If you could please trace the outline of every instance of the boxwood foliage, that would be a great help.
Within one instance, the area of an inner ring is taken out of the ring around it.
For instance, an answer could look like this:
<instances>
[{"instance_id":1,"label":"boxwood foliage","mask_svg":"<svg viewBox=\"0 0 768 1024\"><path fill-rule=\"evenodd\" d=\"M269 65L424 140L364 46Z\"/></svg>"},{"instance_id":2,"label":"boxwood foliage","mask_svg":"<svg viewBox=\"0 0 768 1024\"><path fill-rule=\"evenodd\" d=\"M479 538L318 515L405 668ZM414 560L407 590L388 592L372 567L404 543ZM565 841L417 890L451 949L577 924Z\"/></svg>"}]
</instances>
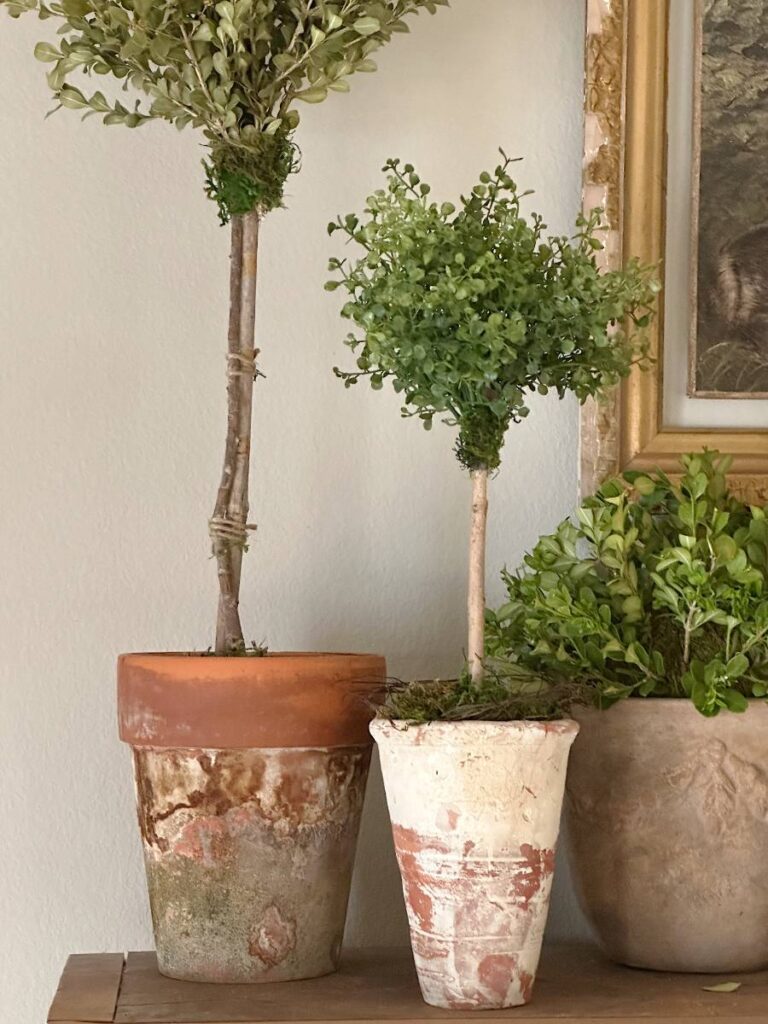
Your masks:
<instances>
[{"instance_id":1,"label":"boxwood foliage","mask_svg":"<svg viewBox=\"0 0 768 1024\"><path fill-rule=\"evenodd\" d=\"M103 116L104 123L137 127L153 119L167 120L180 129L189 125L202 129L212 155L207 166L207 192L219 203L222 219L258 208L265 212L280 204L286 177L299 166L292 134L300 120L295 102L321 103L331 91L348 92L350 74L376 70L370 55L398 32L408 32L407 17L425 8L432 14L449 0L200 0L63 0L47 3L36 0L0 0L13 17L35 10L41 18L59 21L57 42L39 42L34 54L50 66L48 81L58 106ZM109 98L102 90L80 88L71 78L78 71L90 76L112 76L149 97L127 105Z\"/></svg>"},{"instance_id":2,"label":"boxwood foliage","mask_svg":"<svg viewBox=\"0 0 768 1024\"><path fill-rule=\"evenodd\" d=\"M715 715L722 709L744 711L748 697L764 697L768 691L768 520L766 509L747 505L729 493L725 477L731 459L707 450L683 457L679 483L660 472L627 474L609 481L580 507L575 521L565 520L552 535L542 537L517 574L504 573L509 600L499 611L487 613L488 637L491 651L554 682L568 681L588 686L603 707L627 696L689 697L703 715Z\"/></svg>"},{"instance_id":3,"label":"boxwood foliage","mask_svg":"<svg viewBox=\"0 0 768 1024\"><path fill-rule=\"evenodd\" d=\"M349 295L341 313L359 329L345 341L357 355L357 371L335 371L349 387L364 377L378 390L387 378L403 397L403 416L418 416L429 429L435 416L444 414L460 430L455 454L468 469L496 469L508 425L528 415L527 393L554 389L561 397L571 390L581 401L615 383L645 356L644 334L657 288L651 270L633 261L624 269L600 274L595 256L599 249L600 211L578 220L575 238L545 237L546 225L537 213L527 219L521 212L522 194L510 174L511 160L502 153L503 160L493 173L482 173L478 183L457 205L432 201L430 188L409 164L393 159L386 163L387 186L368 197L363 218L350 214L329 225L329 233L340 231L365 251L360 259L331 259L329 267L336 277L325 286L330 290L342 287Z\"/></svg>"}]
</instances>

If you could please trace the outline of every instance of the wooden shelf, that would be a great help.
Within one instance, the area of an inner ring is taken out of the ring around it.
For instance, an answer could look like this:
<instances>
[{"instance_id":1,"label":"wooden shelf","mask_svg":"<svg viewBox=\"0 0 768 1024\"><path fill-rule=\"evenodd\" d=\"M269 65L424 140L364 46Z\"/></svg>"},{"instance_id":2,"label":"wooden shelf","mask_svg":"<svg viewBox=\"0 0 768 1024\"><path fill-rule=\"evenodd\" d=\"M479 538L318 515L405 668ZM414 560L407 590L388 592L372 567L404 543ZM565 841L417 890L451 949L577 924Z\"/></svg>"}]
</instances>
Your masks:
<instances>
[{"instance_id":1,"label":"wooden shelf","mask_svg":"<svg viewBox=\"0 0 768 1024\"><path fill-rule=\"evenodd\" d=\"M74 955L69 958L48 1017L49 1024L299 1024L334 1022L386 1021L407 1024L433 1020L458 1021L469 1019L534 1021L541 1024L569 1021L597 1024L612 1021L639 1024L676 1021L693 1024L768 1024L768 972L737 976L742 988L730 994L706 992L702 987L727 979L710 976L678 975L632 970L609 963L593 948L582 946L552 946L545 949L531 1005L508 1010L479 1013L448 1012L428 1007L421 999L409 951L368 951L349 954L339 973L311 981L248 986L197 984L173 981L159 976L154 953Z\"/></svg>"}]
</instances>

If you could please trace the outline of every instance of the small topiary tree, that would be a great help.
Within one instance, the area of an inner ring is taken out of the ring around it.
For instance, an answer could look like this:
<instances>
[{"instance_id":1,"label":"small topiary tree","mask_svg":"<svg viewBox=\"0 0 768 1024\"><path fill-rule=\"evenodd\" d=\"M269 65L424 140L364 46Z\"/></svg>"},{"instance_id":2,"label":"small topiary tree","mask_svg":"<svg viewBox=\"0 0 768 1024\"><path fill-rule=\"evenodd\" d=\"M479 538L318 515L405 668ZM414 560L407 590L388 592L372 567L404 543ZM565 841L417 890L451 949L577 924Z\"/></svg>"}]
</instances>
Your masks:
<instances>
[{"instance_id":1,"label":"small topiary tree","mask_svg":"<svg viewBox=\"0 0 768 1024\"><path fill-rule=\"evenodd\" d=\"M409 31L405 18L425 8L432 14L449 0L183 0L176 2L145 0L0 0L14 18L29 11L59 23L57 43L40 42L35 49L36 58L51 65L47 78L58 106L102 116L104 124L137 127L153 119L202 129L210 155L205 164L207 193L217 202L222 223L232 222L227 391L228 413L224 467L209 527L220 580L215 653L239 653L245 649L239 611L241 563L248 536L249 474L253 382L258 375L254 337L259 223L265 214L281 205L286 178L298 169L298 151L292 135L300 120L296 102L320 103L331 91L348 92L350 74L376 70L370 55L396 33ZM90 89L84 91L71 81L75 73L111 77L148 98L128 106Z\"/></svg>"},{"instance_id":2,"label":"small topiary tree","mask_svg":"<svg viewBox=\"0 0 768 1024\"><path fill-rule=\"evenodd\" d=\"M502 153L503 161L492 174L486 172L459 205L431 201L429 188L409 165L393 159L384 166L388 185L368 198L363 221L352 213L329 226L329 232L341 231L366 251L359 260L331 259L329 267L337 275L326 287L345 289L349 296L341 314L359 329L345 341L357 355L357 371L335 371L348 387L367 377L373 389L381 389L386 378L403 398L402 415L419 417L427 429L442 414L459 432L454 453L472 480L472 512L469 548L468 658L472 681L479 685L484 673L485 553L488 477L498 466L508 425L528 416L528 393L573 392L581 402L614 384L646 355L642 329L648 324L657 287L650 270L633 261L624 269L601 274L596 263L600 213L578 218L576 238L545 237L543 219L534 213L528 221L521 213L522 194L508 172L512 161Z\"/></svg>"}]
</instances>

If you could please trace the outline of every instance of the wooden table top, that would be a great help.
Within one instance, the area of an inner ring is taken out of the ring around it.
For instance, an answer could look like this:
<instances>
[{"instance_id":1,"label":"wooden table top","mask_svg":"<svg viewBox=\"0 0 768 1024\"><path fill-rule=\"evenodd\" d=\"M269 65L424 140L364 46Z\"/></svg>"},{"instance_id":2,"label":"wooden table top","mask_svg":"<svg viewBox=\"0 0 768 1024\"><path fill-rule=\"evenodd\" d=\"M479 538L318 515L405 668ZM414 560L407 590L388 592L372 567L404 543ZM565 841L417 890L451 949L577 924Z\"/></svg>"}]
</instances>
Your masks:
<instances>
[{"instance_id":1,"label":"wooden table top","mask_svg":"<svg viewBox=\"0 0 768 1024\"><path fill-rule=\"evenodd\" d=\"M429 1007L421 1000L409 951L375 950L348 954L338 974L308 981L250 986L201 984L174 981L158 975L154 953L73 955L69 958L48 1017L49 1024L289 1024L337 1021L360 1022L377 1020L409 1024L430 1020L457 1021L468 1019L533 1021L546 1024L571 1020L589 1024L621 1021L625 1024L652 1024L675 1021L693 1024L768 1024L768 972L728 977L670 974L634 970L611 964L597 951L587 946L551 946L544 951L531 1005L510 1010L473 1013L444 1011ZM706 992L703 987L728 980L741 981L741 987L734 993Z\"/></svg>"}]
</instances>

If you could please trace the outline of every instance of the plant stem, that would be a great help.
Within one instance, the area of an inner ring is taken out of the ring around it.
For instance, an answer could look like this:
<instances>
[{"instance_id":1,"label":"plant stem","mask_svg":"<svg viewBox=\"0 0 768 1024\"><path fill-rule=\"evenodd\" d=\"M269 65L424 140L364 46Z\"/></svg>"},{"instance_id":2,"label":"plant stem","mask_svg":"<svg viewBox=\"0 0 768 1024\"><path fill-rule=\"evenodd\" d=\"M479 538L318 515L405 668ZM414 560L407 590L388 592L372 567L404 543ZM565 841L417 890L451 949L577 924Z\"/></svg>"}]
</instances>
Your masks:
<instances>
[{"instance_id":1,"label":"plant stem","mask_svg":"<svg viewBox=\"0 0 768 1024\"><path fill-rule=\"evenodd\" d=\"M483 664L485 652L485 585L486 531L488 507L487 491L488 477L488 468L471 470L472 492L472 512L469 557L468 608L468 659L472 681L477 684L482 681L484 670Z\"/></svg>"},{"instance_id":2,"label":"plant stem","mask_svg":"<svg viewBox=\"0 0 768 1024\"><path fill-rule=\"evenodd\" d=\"M686 671L689 667L691 643L693 619L697 610L696 604L690 606L684 625L684 639L683 662L683 667Z\"/></svg>"},{"instance_id":3,"label":"plant stem","mask_svg":"<svg viewBox=\"0 0 768 1024\"><path fill-rule=\"evenodd\" d=\"M259 212L233 217L231 231L230 304L227 365L227 428L224 463L213 516L209 524L219 581L219 598L215 650L217 654L230 654L244 651L244 641L239 612L239 600L242 556L247 540L249 503L248 496L253 388L256 373L254 339L259 223Z\"/></svg>"}]
</instances>

